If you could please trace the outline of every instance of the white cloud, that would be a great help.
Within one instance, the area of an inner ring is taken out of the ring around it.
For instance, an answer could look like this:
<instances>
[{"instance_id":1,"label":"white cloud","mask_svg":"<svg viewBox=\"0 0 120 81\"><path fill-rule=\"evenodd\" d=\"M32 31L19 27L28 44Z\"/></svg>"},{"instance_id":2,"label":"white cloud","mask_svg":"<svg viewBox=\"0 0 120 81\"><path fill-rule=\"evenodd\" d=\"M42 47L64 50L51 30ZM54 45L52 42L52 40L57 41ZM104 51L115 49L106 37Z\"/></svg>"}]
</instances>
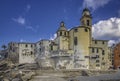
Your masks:
<instances>
[{"instance_id":1,"label":"white cloud","mask_svg":"<svg viewBox=\"0 0 120 81\"><path fill-rule=\"evenodd\" d=\"M20 39L20 42L26 42L26 40Z\"/></svg>"},{"instance_id":2,"label":"white cloud","mask_svg":"<svg viewBox=\"0 0 120 81\"><path fill-rule=\"evenodd\" d=\"M84 0L83 3L83 7L87 7L86 6L93 9L94 10L95 10L100 7L102 7L107 4L110 0Z\"/></svg>"},{"instance_id":3,"label":"white cloud","mask_svg":"<svg viewBox=\"0 0 120 81\"><path fill-rule=\"evenodd\" d=\"M12 18L12 20L22 25L26 25L25 24L26 21L24 17L19 16L18 18Z\"/></svg>"},{"instance_id":4,"label":"white cloud","mask_svg":"<svg viewBox=\"0 0 120 81\"><path fill-rule=\"evenodd\" d=\"M114 44L116 44L116 41L114 40L109 40L108 43L109 48L110 47Z\"/></svg>"},{"instance_id":5,"label":"white cloud","mask_svg":"<svg viewBox=\"0 0 120 81\"><path fill-rule=\"evenodd\" d=\"M102 20L93 25L93 29L92 27L93 31L93 37L96 39L101 39L110 40L115 40L116 42L119 41L120 37L120 18L119 18L113 17L115 18L111 18L107 20ZM113 42L115 41L111 41Z\"/></svg>"},{"instance_id":6,"label":"white cloud","mask_svg":"<svg viewBox=\"0 0 120 81\"><path fill-rule=\"evenodd\" d=\"M54 40L57 36L56 32L54 35L50 37L50 40Z\"/></svg>"},{"instance_id":7,"label":"white cloud","mask_svg":"<svg viewBox=\"0 0 120 81\"><path fill-rule=\"evenodd\" d=\"M26 26L26 29L29 29L33 31L33 32L37 32L37 30L31 26Z\"/></svg>"}]
</instances>

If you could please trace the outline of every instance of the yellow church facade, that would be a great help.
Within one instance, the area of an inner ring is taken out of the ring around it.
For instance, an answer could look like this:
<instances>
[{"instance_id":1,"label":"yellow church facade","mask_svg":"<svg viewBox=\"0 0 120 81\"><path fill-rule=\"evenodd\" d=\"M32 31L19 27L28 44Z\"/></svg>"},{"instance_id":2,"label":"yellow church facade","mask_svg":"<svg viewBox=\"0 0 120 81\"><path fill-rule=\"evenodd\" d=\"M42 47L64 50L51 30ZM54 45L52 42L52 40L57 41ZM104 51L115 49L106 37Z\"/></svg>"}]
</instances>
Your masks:
<instances>
[{"instance_id":1,"label":"yellow church facade","mask_svg":"<svg viewBox=\"0 0 120 81\"><path fill-rule=\"evenodd\" d=\"M93 38L92 37L92 17L90 11L86 8L85 8L82 13L82 16L80 20L81 25L77 27L75 27L69 30L67 30L63 21L60 23L60 27L58 29L56 33L57 33L57 37L55 38L54 43L57 45L55 49L55 47L55 45L51 45L54 47L54 49L52 49L52 51L57 50L63 50L67 52L68 54L72 54L73 58L73 66L70 67L72 67L80 69L107 69L109 68L108 51L108 41L106 40L96 40Z\"/></svg>"}]
</instances>

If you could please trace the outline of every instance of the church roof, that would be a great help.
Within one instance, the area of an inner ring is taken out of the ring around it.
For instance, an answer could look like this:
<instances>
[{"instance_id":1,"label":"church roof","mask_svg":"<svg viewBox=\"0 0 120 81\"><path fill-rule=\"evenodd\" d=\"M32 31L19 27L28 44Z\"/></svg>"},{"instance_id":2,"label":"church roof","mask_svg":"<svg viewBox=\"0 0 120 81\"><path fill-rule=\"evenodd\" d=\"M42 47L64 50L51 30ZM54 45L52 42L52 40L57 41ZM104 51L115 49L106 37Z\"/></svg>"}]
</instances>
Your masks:
<instances>
[{"instance_id":1,"label":"church roof","mask_svg":"<svg viewBox=\"0 0 120 81\"><path fill-rule=\"evenodd\" d=\"M67 31L67 30L63 21L60 23L60 26L58 30L59 31L64 30L62 31Z\"/></svg>"}]
</instances>

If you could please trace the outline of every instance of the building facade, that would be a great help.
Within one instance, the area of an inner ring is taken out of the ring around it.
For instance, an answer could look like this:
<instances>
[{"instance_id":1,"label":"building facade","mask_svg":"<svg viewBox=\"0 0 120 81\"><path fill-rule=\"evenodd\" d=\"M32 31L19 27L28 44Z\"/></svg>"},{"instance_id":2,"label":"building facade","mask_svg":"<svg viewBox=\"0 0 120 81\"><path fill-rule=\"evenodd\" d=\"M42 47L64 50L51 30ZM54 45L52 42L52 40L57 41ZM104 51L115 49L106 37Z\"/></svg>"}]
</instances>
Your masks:
<instances>
[{"instance_id":1,"label":"building facade","mask_svg":"<svg viewBox=\"0 0 120 81\"><path fill-rule=\"evenodd\" d=\"M33 43L28 43L22 42L16 43L17 42L12 42L8 44L9 53L8 51L9 55L9 57L13 63L18 63L20 64L25 63L35 63L35 44Z\"/></svg>"},{"instance_id":2,"label":"building facade","mask_svg":"<svg viewBox=\"0 0 120 81\"><path fill-rule=\"evenodd\" d=\"M106 40L97 40L93 38L92 37L92 17L90 12L89 9L85 8L82 13L82 18L81 16L80 21L81 25L79 26L74 27L69 30L68 30L63 21L60 24L60 26L56 32L57 36L54 40L41 40L34 44L29 44L29 42L26 48L26 44L28 43L18 43L17 47L18 47L16 51L18 51L16 54L18 53L19 59L19 63L23 63L27 62L31 63L34 62L34 58L40 67L51 67L55 69L108 69L110 64L109 65L108 52L108 41ZM29 56L33 54L35 56ZM30 46L33 45L33 47Z\"/></svg>"},{"instance_id":3,"label":"building facade","mask_svg":"<svg viewBox=\"0 0 120 81\"><path fill-rule=\"evenodd\" d=\"M119 43L115 45L114 50L114 60L113 64L115 69L120 69L120 43Z\"/></svg>"}]
</instances>

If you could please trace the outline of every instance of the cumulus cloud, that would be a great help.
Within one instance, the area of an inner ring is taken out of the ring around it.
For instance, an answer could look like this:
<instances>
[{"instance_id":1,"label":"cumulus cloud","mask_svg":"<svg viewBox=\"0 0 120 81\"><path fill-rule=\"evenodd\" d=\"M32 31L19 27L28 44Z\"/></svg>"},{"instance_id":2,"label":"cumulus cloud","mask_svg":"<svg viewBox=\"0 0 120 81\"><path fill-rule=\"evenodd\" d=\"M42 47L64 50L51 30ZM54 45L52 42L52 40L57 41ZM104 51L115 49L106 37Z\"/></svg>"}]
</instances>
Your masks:
<instances>
[{"instance_id":1,"label":"cumulus cloud","mask_svg":"<svg viewBox=\"0 0 120 81\"><path fill-rule=\"evenodd\" d=\"M93 37L96 39L99 39L110 40L110 44L113 43L119 42L120 40L120 18L119 18L113 17L115 18L111 18L107 20L102 20L93 25L93 29L92 27L93 31L92 29L93 33Z\"/></svg>"},{"instance_id":2,"label":"cumulus cloud","mask_svg":"<svg viewBox=\"0 0 120 81\"><path fill-rule=\"evenodd\" d=\"M25 42L27 41L21 38L20 41L21 42Z\"/></svg>"},{"instance_id":3,"label":"cumulus cloud","mask_svg":"<svg viewBox=\"0 0 120 81\"><path fill-rule=\"evenodd\" d=\"M109 40L108 45L110 47L114 45L115 43L116 45L116 41L114 40Z\"/></svg>"},{"instance_id":4,"label":"cumulus cloud","mask_svg":"<svg viewBox=\"0 0 120 81\"><path fill-rule=\"evenodd\" d=\"M54 40L57 36L56 32L54 35L50 37L50 40Z\"/></svg>"},{"instance_id":5,"label":"cumulus cloud","mask_svg":"<svg viewBox=\"0 0 120 81\"><path fill-rule=\"evenodd\" d=\"M13 21L18 23L22 25L26 25L25 24L26 21L24 17L20 16L17 18L12 18Z\"/></svg>"},{"instance_id":6,"label":"cumulus cloud","mask_svg":"<svg viewBox=\"0 0 120 81\"><path fill-rule=\"evenodd\" d=\"M87 7L86 6L93 9L94 10L95 10L100 7L102 7L107 4L110 0L84 0L83 3L83 7Z\"/></svg>"}]
</instances>

